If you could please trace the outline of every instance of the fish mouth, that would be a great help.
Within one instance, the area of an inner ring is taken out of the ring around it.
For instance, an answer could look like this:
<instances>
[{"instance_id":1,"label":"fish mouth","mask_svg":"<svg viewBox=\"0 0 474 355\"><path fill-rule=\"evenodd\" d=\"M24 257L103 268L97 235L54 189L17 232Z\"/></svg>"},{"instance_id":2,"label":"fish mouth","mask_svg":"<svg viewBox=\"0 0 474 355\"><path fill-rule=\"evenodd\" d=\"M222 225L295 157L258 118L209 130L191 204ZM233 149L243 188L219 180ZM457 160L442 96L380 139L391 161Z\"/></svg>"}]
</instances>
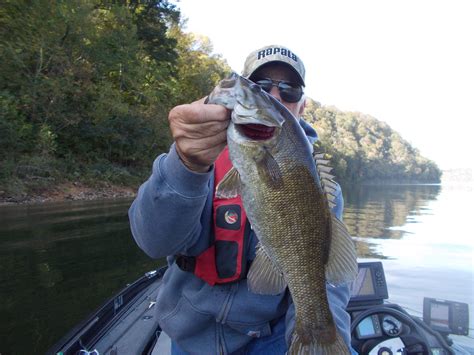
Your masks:
<instances>
[{"instance_id":1,"label":"fish mouth","mask_svg":"<svg viewBox=\"0 0 474 355\"><path fill-rule=\"evenodd\" d=\"M259 124L236 124L235 126L239 133L249 139L256 141L263 141L271 139L275 135L276 127L270 127L265 125Z\"/></svg>"}]
</instances>

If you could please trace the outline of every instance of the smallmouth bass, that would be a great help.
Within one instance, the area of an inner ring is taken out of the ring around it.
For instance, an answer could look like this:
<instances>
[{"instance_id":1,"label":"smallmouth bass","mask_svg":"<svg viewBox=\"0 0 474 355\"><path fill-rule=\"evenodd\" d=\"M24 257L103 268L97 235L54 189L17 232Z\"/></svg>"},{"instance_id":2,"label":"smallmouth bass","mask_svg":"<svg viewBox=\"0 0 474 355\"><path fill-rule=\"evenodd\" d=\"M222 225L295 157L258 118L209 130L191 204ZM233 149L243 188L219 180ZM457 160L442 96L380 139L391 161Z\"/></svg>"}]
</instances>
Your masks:
<instances>
[{"instance_id":1,"label":"smallmouth bass","mask_svg":"<svg viewBox=\"0 0 474 355\"><path fill-rule=\"evenodd\" d=\"M295 326L288 354L349 354L349 349L337 330L328 303L325 283L338 284L352 281L357 273L357 265L355 247L344 224L331 213L337 185L329 174L330 169L322 154L313 155L311 146L297 119L277 100L265 92L257 85L234 73L230 78L222 81L209 96L208 102L222 105L232 110L231 120L227 132L227 143L233 167L216 188L216 197L230 198L240 195L248 218L259 240L255 258L247 275L249 291L262 294L279 294L289 288L295 307Z\"/></svg>"}]
</instances>

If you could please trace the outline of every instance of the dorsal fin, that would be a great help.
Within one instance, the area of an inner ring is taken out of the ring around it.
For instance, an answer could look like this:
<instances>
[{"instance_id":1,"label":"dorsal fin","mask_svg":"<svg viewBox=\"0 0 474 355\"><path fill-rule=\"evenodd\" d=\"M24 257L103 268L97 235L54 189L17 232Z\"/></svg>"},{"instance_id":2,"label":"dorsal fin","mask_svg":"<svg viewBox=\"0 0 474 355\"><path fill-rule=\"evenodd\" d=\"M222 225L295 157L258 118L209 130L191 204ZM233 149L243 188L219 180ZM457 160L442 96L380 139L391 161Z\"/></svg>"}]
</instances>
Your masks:
<instances>
[{"instance_id":1,"label":"dorsal fin","mask_svg":"<svg viewBox=\"0 0 474 355\"><path fill-rule=\"evenodd\" d=\"M338 185L335 181L331 180L326 180L325 183L326 186L334 189L337 190L338 186Z\"/></svg>"},{"instance_id":2,"label":"dorsal fin","mask_svg":"<svg viewBox=\"0 0 474 355\"><path fill-rule=\"evenodd\" d=\"M328 173L333 169L327 164L331 161L326 158L324 153L318 152L314 152L313 156L316 166L317 171L320 177L320 181L328 201L330 208L334 207L335 205L334 201L335 197L335 193L337 192L338 188L338 184L333 180L334 176Z\"/></svg>"},{"instance_id":3,"label":"dorsal fin","mask_svg":"<svg viewBox=\"0 0 474 355\"><path fill-rule=\"evenodd\" d=\"M316 160L318 164L327 165L330 161L331 160L320 158L315 158L315 162Z\"/></svg>"},{"instance_id":4,"label":"dorsal fin","mask_svg":"<svg viewBox=\"0 0 474 355\"><path fill-rule=\"evenodd\" d=\"M321 172L325 172L328 173L334 168L325 165L319 164L317 166L319 171Z\"/></svg>"},{"instance_id":5,"label":"dorsal fin","mask_svg":"<svg viewBox=\"0 0 474 355\"><path fill-rule=\"evenodd\" d=\"M331 215L331 228L332 232L329 257L326 266L326 277L328 282L334 285L352 281L357 274L357 256L355 248L346 226L343 222L339 220L336 216ZM333 169L328 165L329 160L325 158L325 153L317 152L313 154L317 171L320 177L321 185L328 202L329 207L332 209L335 205L335 201L336 195L339 189L338 184L333 180L333 176L328 173Z\"/></svg>"}]
</instances>

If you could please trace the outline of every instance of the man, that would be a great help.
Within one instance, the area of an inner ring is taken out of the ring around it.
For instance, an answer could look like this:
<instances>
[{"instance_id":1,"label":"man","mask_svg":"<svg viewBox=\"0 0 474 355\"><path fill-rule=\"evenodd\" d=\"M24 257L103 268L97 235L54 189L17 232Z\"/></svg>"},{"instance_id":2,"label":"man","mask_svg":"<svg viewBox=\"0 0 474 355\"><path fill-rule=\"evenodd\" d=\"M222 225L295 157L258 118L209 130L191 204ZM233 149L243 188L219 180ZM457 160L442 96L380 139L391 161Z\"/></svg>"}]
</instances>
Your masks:
<instances>
[{"instance_id":1,"label":"man","mask_svg":"<svg viewBox=\"0 0 474 355\"><path fill-rule=\"evenodd\" d=\"M245 260L240 260L234 255L219 250L216 243L229 232L226 228L235 230L233 223L240 217L236 214L214 215L214 192L218 171L223 159L220 155L226 145L226 131L230 118L230 112L222 106L206 104L204 98L194 103L173 108L169 115L170 128L175 141L168 154L161 155L154 162L152 175L140 188L138 194L129 211L132 233L138 245L151 257L157 258L167 256L169 266L158 295L156 307L159 324L172 340L172 354L196 353L201 354L284 354L290 341L294 322L294 308L288 291L278 295L258 295L248 291L245 271L255 256L256 236L244 221L240 230L236 232L244 250ZM302 62L290 49L273 44L255 51L247 57L242 75L255 82L281 102L298 118L302 115L305 105L303 90L305 83L305 70ZM339 331L349 345L350 341L349 326L350 320L345 308L349 299L348 286L334 287L328 286L329 303ZM316 132L300 118L300 123L312 144L317 138ZM343 205L342 196L339 189L334 212L341 219Z\"/></svg>"}]
</instances>

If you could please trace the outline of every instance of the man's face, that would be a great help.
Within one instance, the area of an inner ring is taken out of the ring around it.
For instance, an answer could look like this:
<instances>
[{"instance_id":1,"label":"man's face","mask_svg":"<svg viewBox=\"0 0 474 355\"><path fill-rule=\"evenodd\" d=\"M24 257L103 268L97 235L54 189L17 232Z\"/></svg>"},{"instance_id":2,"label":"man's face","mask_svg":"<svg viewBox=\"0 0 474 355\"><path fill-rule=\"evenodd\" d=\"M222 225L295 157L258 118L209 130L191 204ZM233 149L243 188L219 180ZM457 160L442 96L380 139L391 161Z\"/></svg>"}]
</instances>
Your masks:
<instances>
[{"instance_id":1,"label":"man's face","mask_svg":"<svg viewBox=\"0 0 474 355\"><path fill-rule=\"evenodd\" d=\"M299 81L295 72L285 64L276 62L277 63L271 63L260 68L251 75L251 80L267 78L277 81L285 81L297 84ZM271 89L270 94L283 104L296 117L300 117L303 113L305 105L305 99L303 94L302 98L297 102L293 103L287 102L281 98L279 90L277 86L273 86Z\"/></svg>"}]
</instances>

